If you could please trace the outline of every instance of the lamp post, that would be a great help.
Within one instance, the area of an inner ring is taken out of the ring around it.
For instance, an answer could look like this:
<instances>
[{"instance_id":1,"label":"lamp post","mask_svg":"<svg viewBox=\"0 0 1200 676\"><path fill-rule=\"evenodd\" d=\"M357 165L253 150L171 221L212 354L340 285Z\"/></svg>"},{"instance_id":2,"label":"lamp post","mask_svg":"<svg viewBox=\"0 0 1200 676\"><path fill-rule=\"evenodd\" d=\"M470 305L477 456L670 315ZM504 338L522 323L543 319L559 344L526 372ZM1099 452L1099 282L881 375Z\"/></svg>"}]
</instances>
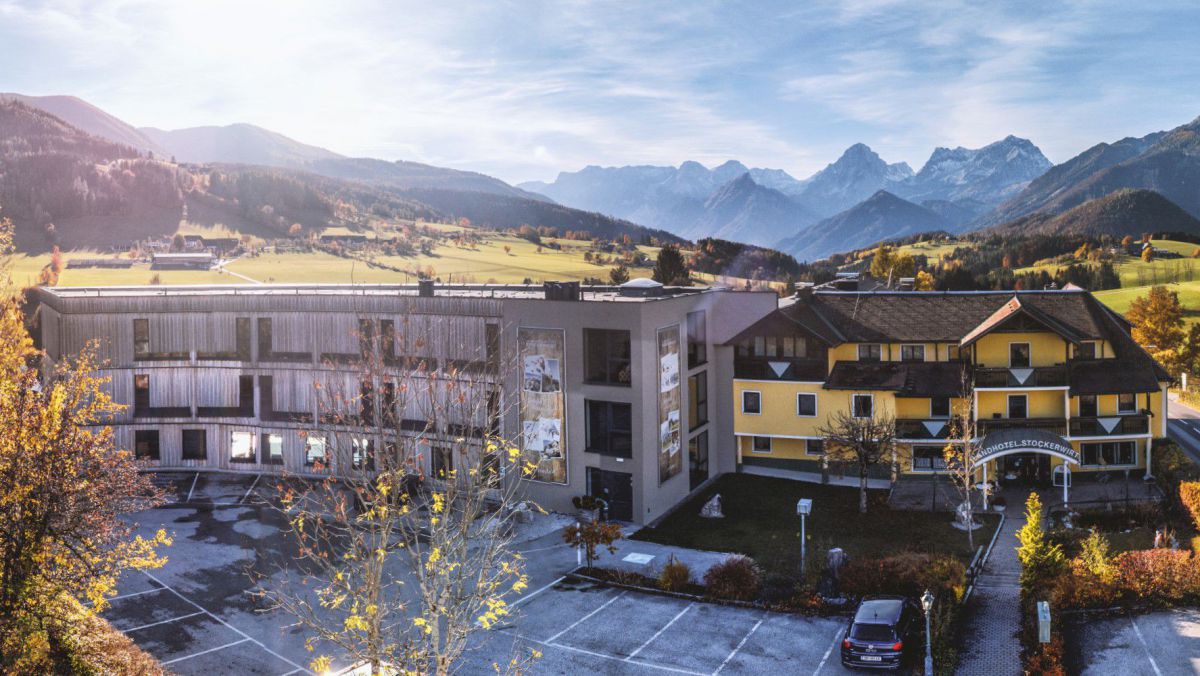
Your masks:
<instances>
[{"instance_id":1,"label":"lamp post","mask_svg":"<svg viewBox=\"0 0 1200 676\"><path fill-rule=\"evenodd\" d=\"M925 660L925 675L932 676L933 672L933 662L931 650L931 641L930 614L934 601L934 597L928 589L921 595L921 603L925 616L926 653Z\"/></svg>"},{"instance_id":2,"label":"lamp post","mask_svg":"<svg viewBox=\"0 0 1200 676\"><path fill-rule=\"evenodd\" d=\"M812 503L812 499L801 498L797 504L797 513L801 519L801 574L803 578L806 574L806 517L811 513Z\"/></svg>"}]
</instances>

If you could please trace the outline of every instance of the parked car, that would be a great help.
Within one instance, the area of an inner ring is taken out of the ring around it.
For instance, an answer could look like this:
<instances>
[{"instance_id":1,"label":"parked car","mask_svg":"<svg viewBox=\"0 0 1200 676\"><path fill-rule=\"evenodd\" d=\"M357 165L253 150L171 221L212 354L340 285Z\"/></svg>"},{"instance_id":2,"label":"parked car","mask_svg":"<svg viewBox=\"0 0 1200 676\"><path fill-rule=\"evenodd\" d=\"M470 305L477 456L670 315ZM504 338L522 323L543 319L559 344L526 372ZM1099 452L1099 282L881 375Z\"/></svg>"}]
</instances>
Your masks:
<instances>
[{"instance_id":1,"label":"parked car","mask_svg":"<svg viewBox=\"0 0 1200 676\"><path fill-rule=\"evenodd\" d=\"M913 601L899 596L871 596L862 599L847 629L842 642L841 659L843 665L852 668L890 669L897 670L910 663L910 657L919 652L920 610Z\"/></svg>"}]
</instances>

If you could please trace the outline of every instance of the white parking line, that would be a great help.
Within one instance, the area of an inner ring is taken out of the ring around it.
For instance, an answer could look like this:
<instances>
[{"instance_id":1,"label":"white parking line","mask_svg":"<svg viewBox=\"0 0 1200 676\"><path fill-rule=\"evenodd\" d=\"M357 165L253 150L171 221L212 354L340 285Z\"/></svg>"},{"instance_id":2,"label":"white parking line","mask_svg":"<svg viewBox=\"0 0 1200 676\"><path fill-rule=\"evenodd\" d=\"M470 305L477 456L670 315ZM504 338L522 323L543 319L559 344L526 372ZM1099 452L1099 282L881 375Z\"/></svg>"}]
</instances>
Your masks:
<instances>
[{"instance_id":1,"label":"white parking line","mask_svg":"<svg viewBox=\"0 0 1200 676\"><path fill-rule=\"evenodd\" d=\"M121 630L122 632L127 633L133 632L156 626L170 623L205 614L201 612L196 612L169 619L146 624L131 628Z\"/></svg>"},{"instance_id":2,"label":"white parking line","mask_svg":"<svg viewBox=\"0 0 1200 676\"><path fill-rule=\"evenodd\" d=\"M241 636L257 645L265 651L299 670L303 673L311 673L307 669L267 647L261 642L235 627L198 604L163 582L147 571L142 571L147 577L197 609Z\"/></svg>"},{"instance_id":3,"label":"white parking line","mask_svg":"<svg viewBox=\"0 0 1200 676\"><path fill-rule=\"evenodd\" d=\"M517 638L551 648L555 648L617 662L625 664L634 664L645 667L673 673L687 674L691 676L711 676L708 674L664 665L644 660L631 660L561 644L553 644L547 641L541 641L516 634L511 634Z\"/></svg>"},{"instance_id":4,"label":"white parking line","mask_svg":"<svg viewBox=\"0 0 1200 676\"><path fill-rule=\"evenodd\" d=\"M725 659L721 664L712 674L712 676L717 676L735 656L764 621L766 616L758 620L740 641L731 653Z\"/></svg>"},{"instance_id":5,"label":"white parking line","mask_svg":"<svg viewBox=\"0 0 1200 676\"><path fill-rule=\"evenodd\" d=\"M672 625L689 610L696 604L690 602L685 608L672 618L672 619L656 632L646 641L636 649L625 659L629 661L655 640L668 628Z\"/></svg>"},{"instance_id":6,"label":"white parking line","mask_svg":"<svg viewBox=\"0 0 1200 676\"><path fill-rule=\"evenodd\" d=\"M825 653L817 667L813 673L815 676L819 673L826 663L831 655L834 649L838 644L843 630L840 626L835 634L834 639Z\"/></svg>"},{"instance_id":7,"label":"white parking line","mask_svg":"<svg viewBox=\"0 0 1200 676\"><path fill-rule=\"evenodd\" d=\"M157 588L124 594L109 598L106 600L110 603L113 601L135 597L156 592L167 591L165 587L161 588Z\"/></svg>"},{"instance_id":8,"label":"white parking line","mask_svg":"<svg viewBox=\"0 0 1200 676\"><path fill-rule=\"evenodd\" d=\"M1131 614L1130 619L1131 624L1140 643L1141 643L1151 667L1156 676L1163 676L1150 650L1148 645L1141 632L1134 617Z\"/></svg>"},{"instance_id":9,"label":"white parking line","mask_svg":"<svg viewBox=\"0 0 1200 676\"><path fill-rule=\"evenodd\" d=\"M549 589L558 584L565 579L565 576L560 576L559 578L527 595L523 596L512 603L510 607L514 607L531 599L541 593Z\"/></svg>"},{"instance_id":10,"label":"white parking line","mask_svg":"<svg viewBox=\"0 0 1200 676\"><path fill-rule=\"evenodd\" d=\"M212 648L189 655L162 662L161 665L165 666L196 657L214 652L246 642L250 640L249 638L243 638L243 639Z\"/></svg>"},{"instance_id":11,"label":"white parking line","mask_svg":"<svg viewBox=\"0 0 1200 676\"><path fill-rule=\"evenodd\" d=\"M590 612L550 638L545 642L548 644L553 644L555 640L568 632L586 620L598 613L618 599L624 596L627 592L623 591L607 601L599 607Z\"/></svg>"},{"instance_id":12,"label":"white parking line","mask_svg":"<svg viewBox=\"0 0 1200 676\"><path fill-rule=\"evenodd\" d=\"M199 473L198 471L194 476L193 481L190 488L184 503L190 503L198 479Z\"/></svg>"}]
</instances>

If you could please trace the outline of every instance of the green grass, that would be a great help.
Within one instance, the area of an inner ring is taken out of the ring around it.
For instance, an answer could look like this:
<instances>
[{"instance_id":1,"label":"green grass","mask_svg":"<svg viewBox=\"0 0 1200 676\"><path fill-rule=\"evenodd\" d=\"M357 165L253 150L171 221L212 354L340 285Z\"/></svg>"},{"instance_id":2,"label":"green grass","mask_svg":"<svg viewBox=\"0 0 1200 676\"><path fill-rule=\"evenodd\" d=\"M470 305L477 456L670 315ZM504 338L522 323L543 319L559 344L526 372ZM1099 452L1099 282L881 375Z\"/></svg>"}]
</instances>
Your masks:
<instances>
[{"instance_id":1,"label":"green grass","mask_svg":"<svg viewBox=\"0 0 1200 676\"><path fill-rule=\"evenodd\" d=\"M813 498L813 512L807 521L809 569L821 569L827 549L839 546L853 557L876 557L904 551L949 553L969 562L974 553L969 547L966 534L952 527L953 515L944 512L894 511L885 506L886 491L871 491L871 506L868 515L858 514L858 489L743 474L730 474L720 477L711 487L689 500L657 526L636 532L634 539L697 549L740 553L753 557L767 572L795 576L800 562L799 520L795 512L799 497ZM704 519L699 516L700 509L716 492L721 494L725 519ZM985 525L974 533L976 546L986 545L999 521L992 515L981 515Z\"/></svg>"},{"instance_id":2,"label":"green grass","mask_svg":"<svg viewBox=\"0 0 1200 676\"><path fill-rule=\"evenodd\" d=\"M968 242L951 242L947 243L933 242L919 242L898 247L898 251L915 255L924 255L932 263L939 261L944 257L950 254L956 249L960 247L969 247L973 245Z\"/></svg>"}]
</instances>

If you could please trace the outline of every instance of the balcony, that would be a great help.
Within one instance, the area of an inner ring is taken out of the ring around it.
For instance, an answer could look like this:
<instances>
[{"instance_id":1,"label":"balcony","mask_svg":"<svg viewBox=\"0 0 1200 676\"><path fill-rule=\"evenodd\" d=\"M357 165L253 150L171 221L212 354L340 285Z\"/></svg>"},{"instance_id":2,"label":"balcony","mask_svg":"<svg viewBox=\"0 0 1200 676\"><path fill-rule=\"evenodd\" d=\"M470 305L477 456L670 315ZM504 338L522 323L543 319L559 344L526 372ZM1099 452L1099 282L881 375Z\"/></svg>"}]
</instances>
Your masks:
<instances>
[{"instance_id":1,"label":"balcony","mask_svg":"<svg viewBox=\"0 0 1200 676\"><path fill-rule=\"evenodd\" d=\"M1025 429L1038 429L1066 436L1067 426L1065 418L998 418L984 419L977 420L978 436L985 436L989 433L995 431L1018 428Z\"/></svg>"},{"instance_id":2,"label":"balcony","mask_svg":"<svg viewBox=\"0 0 1200 676\"><path fill-rule=\"evenodd\" d=\"M1067 367L1062 365L1043 367L1019 368L976 367L974 371L975 387L980 388L1025 388L1048 387L1063 387L1067 385Z\"/></svg>"},{"instance_id":3,"label":"balcony","mask_svg":"<svg viewBox=\"0 0 1200 676\"><path fill-rule=\"evenodd\" d=\"M753 357L737 357L734 361L734 377L739 379L801 381L810 382L825 382L828 368L827 360L804 358L784 358L772 359Z\"/></svg>"},{"instance_id":4,"label":"balcony","mask_svg":"<svg viewBox=\"0 0 1200 676\"><path fill-rule=\"evenodd\" d=\"M1070 423L1070 436L1111 436L1149 434L1150 422L1148 414L1113 416L1105 417L1089 417L1071 418Z\"/></svg>"},{"instance_id":5,"label":"balcony","mask_svg":"<svg viewBox=\"0 0 1200 676\"><path fill-rule=\"evenodd\" d=\"M895 419L895 438L907 440L948 440L951 430L951 420L947 419Z\"/></svg>"}]
</instances>

